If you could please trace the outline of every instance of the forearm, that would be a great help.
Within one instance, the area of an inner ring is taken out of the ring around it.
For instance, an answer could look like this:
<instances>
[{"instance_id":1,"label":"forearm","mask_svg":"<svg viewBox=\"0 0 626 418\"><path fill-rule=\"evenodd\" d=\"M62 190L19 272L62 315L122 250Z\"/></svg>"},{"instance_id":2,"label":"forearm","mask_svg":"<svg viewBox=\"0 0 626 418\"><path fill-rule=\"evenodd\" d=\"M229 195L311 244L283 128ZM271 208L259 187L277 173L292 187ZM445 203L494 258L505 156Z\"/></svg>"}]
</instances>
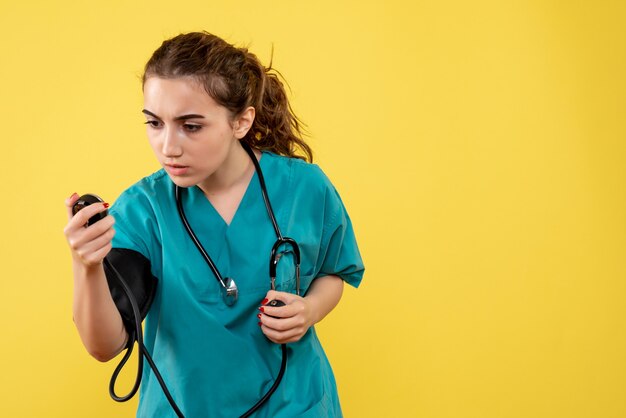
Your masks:
<instances>
[{"instance_id":1,"label":"forearm","mask_svg":"<svg viewBox=\"0 0 626 418\"><path fill-rule=\"evenodd\" d=\"M116 356L124 347L128 337L120 315L110 293L102 264L88 267L74 260L73 265L74 279L73 317L81 339L88 352L99 361L107 361Z\"/></svg>"},{"instance_id":2,"label":"forearm","mask_svg":"<svg viewBox=\"0 0 626 418\"><path fill-rule=\"evenodd\" d=\"M308 303L310 303L312 307L313 319L313 324L320 322L324 317L334 309L339 302L342 296L344 283L340 277L332 275L318 277L313 281L305 297Z\"/></svg>"}]
</instances>

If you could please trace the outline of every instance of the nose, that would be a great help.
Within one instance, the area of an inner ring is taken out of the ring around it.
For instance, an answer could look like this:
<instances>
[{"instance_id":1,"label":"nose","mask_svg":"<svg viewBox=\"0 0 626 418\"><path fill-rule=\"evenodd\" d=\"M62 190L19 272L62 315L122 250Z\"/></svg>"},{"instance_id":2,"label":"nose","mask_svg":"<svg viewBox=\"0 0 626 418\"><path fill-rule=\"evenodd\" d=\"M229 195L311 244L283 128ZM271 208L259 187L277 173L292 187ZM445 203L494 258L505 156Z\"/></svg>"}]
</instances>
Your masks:
<instances>
[{"instance_id":1,"label":"nose","mask_svg":"<svg viewBox=\"0 0 626 418\"><path fill-rule=\"evenodd\" d=\"M181 140L177 134L176 129L166 127L163 131L163 140L161 150L162 154L166 157L171 158L180 157L183 152L181 144Z\"/></svg>"}]
</instances>

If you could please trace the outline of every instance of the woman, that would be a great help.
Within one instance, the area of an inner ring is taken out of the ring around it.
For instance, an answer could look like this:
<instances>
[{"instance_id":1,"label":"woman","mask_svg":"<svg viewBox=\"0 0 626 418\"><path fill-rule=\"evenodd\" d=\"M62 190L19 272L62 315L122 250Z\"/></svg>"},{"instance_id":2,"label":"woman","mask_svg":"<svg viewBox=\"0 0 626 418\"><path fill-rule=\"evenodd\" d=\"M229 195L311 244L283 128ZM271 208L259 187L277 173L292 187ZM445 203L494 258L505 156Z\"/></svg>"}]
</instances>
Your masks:
<instances>
[{"instance_id":1,"label":"woman","mask_svg":"<svg viewBox=\"0 0 626 418\"><path fill-rule=\"evenodd\" d=\"M349 217L333 186L319 168L295 155L298 149L311 161L311 150L301 138L299 122L291 110L282 83L254 55L206 32L182 34L164 42L147 62L143 78L144 110L150 144L163 169L133 185L118 198L107 217L85 228L88 218L105 211L107 203L90 205L72 217L71 208L79 197L75 193L66 202L70 216L65 233L72 252L75 290L74 319L85 348L99 361L109 361L127 346L128 330L109 292L103 261L112 248L131 251L137 261L149 261L150 271L159 283L145 323L145 344L161 372L170 393L186 417L230 417L242 415L263 396L274 381L281 362L281 343L288 343L288 367L276 391L254 416L263 417L342 417L333 373L313 328L340 302L344 281L357 287L364 271ZM299 288L297 293L294 248L281 244L274 291L269 289L268 258L277 235L267 211L252 156L258 160L281 234L297 241L301 255ZM151 370L144 369L137 417L175 416ZM223 276L233 278L239 291L236 303L226 304L220 285L187 232L177 211L177 192L189 224ZM265 306L271 300L282 301L285 306Z\"/></svg>"}]
</instances>

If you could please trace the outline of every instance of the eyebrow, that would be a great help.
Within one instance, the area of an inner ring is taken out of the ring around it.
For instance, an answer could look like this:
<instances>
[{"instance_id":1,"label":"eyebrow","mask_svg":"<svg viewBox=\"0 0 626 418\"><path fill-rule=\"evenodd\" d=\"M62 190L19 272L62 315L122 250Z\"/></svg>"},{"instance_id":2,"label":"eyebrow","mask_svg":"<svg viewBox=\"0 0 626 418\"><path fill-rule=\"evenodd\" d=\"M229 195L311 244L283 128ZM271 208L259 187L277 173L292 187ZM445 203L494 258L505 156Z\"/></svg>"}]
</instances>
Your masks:
<instances>
[{"instance_id":1,"label":"eyebrow","mask_svg":"<svg viewBox=\"0 0 626 418\"><path fill-rule=\"evenodd\" d=\"M178 116L174 118L174 121L177 121L191 119L196 119L201 118L199 119L204 119L204 116L197 114L188 114L184 115ZM143 108L142 113L151 116L157 119L161 120L161 118L153 113Z\"/></svg>"}]
</instances>

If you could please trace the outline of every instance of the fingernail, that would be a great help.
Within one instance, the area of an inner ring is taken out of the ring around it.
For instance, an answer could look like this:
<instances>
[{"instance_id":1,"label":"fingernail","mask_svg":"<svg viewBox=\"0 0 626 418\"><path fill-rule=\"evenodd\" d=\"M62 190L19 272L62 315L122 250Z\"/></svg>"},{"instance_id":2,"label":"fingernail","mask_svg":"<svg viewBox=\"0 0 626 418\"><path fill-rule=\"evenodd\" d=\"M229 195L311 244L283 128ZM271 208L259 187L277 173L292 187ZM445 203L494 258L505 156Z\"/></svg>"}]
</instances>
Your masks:
<instances>
[{"instance_id":1,"label":"fingernail","mask_svg":"<svg viewBox=\"0 0 626 418\"><path fill-rule=\"evenodd\" d=\"M260 313L256 315L258 316L257 317L260 319L262 314Z\"/></svg>"},{"instance_id":2,"label":"fingernail","mask_svg":"<svg viewBox=\"0 0 626 418\"><path fill-rule=\"evenodd\" d=\"M75 192L73 193L72 194L70 197L71 198L75 197L73 196L77 196L79 195Z\"/></svg>"},{"instance_id":3,"label":"fingernail","mask_svg":"<svg viewBox=\"0 0 626 418\"><path fill-rule=\"evenodd\" d=\"M264 312L264 307L259 307L259 310L262 312Z\"/></svg>"},{"instance_id":4,"label":"fingernail","mask_svg":"<svg viewBox=\"0 0 626 418\"><path fill-rule=\"evenodd\" d=\"M262 322L258 322L258 325L261 326L262 326Z\"/></svg>"},{"instance_id":5,"label":"fingernail","mask_svg":"<svg viewBox=\"0 0 626 418\"><path fill-rule=\"evenodd\" d=\"M266 298L262 301L262 303L260 304L264 305L270 300Z\"/></svg>"},{"instance_id":6,"label":"fingernail","mask_svg":"<svg viewBox=\"0 0 626 418\"><path fill-rule=\"evenodd\" d=\"M110 206L109 203L103 203L103 205L105 209L109 207Z\"/></svg>"}]
</instances>

